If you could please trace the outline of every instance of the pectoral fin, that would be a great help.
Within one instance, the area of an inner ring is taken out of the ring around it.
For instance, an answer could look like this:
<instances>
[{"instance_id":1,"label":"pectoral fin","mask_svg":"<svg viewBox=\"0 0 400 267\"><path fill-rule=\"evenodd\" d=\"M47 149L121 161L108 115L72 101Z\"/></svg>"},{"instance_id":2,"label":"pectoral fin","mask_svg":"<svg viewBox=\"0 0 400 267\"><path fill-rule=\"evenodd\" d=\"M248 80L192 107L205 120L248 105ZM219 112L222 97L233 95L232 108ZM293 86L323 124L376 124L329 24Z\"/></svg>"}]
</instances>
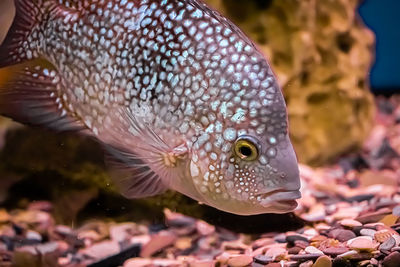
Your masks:
<instances>
[{"instance_id":1,"label":"pectoral fin","mask_svg":"<svg viewBox=\"0 0 400 267\"><path fill-rule=\"evenodd\" d=\"M108 146L107 149L110 154L106 160L106 165L108 166L110 175L120 190L121 194L128 198L139 198L152 196L160 194L166 191L167 187L162 182L158 175L151 170L145 162L132 153L124 151L123 150Z\"/></svg>"}]
</instances>

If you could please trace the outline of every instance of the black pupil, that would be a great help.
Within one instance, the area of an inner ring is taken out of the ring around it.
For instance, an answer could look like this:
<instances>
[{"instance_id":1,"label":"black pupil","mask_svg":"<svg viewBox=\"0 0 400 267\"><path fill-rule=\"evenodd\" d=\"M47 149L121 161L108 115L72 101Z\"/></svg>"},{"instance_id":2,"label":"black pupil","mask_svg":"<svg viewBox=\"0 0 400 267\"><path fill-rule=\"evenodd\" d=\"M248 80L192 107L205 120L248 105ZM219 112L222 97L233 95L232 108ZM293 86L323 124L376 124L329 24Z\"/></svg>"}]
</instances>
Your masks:
<instances>
[{"instance_id":1,"label":"black pupil","mask_svg":"<svg viewBox=\"0 0 400 267\"><path fill-rule=\"evenodd\" d=\"M246 146L241 146L239 150L242 155L248 157L252 155L252 151L250 147Z\"/></svg>"}]
</instances>

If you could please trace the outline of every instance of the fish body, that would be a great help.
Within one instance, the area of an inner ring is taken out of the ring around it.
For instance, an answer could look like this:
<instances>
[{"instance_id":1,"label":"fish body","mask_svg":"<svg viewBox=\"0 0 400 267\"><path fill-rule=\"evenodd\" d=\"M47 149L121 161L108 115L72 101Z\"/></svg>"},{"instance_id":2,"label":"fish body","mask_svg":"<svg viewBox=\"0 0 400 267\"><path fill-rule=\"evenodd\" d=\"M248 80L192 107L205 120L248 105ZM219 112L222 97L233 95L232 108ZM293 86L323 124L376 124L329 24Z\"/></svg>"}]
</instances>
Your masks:
<instances>
[{"instance_id":1,"label":"fish body","mask_svg":"<svg viewBox=\"0 0 400 267\"><path fill-rule=\"evenodd\" d=\"M199 0L15 0L16 16L6 39L0 48L0 67L10 66L14 75L0 90L0 113L25 123L64 130L77 129L100 140L109 149L112 174L125 196L134 198L155 195L169 189L176 190L201 202L225 211L245 215L270 212L281 213L293 210L296 206L300 184L296 157L288 136L287 112L284 100L268 62L251 41L230 21Z\"/></svg>"}]
</instances>

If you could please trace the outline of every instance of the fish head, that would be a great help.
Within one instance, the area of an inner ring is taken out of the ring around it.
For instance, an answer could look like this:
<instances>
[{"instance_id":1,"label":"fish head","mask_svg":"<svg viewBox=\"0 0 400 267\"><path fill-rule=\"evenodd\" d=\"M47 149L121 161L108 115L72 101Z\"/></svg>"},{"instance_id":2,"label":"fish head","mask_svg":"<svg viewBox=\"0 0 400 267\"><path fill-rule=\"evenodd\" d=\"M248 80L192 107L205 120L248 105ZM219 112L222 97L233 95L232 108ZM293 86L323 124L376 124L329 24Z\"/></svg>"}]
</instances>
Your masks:
<instances>
[{"instance_id":1,"label":"fish head","mask_svg":"<svg viewBox=\"0 0 400 267\"><path fill-rule=\"evenodd\" d=\"M195 190L186 194L204 203L224 211L241 215L250 215L266 213L286 213L294 210L297 206L296 199L301 198L299 172L295 153L287 136L280 141L275 137L270 137L268 141L254 134L244 134L238 136L228 145L231 149L220 154L211 155L212 159L217 155L217 160L204 160L196 153L190 161L188 169L189 173L188 177L193 183Z\"/></svg>"},{"instance_id":2,"label":"fish head","mask_svg":"<svg viewBox=\"0 0 400 267\"><path fill-rule=\"evenodd\" d=\"M260 58L258 70L264 73L258 82L260 76L245 72L242 77L250 82L241 85L242 93L233 85L224 96L220 96L210 100L207 112L199 116L207 117L210 122L206 129L199 134L192 146L191 154L186 166L187 172L186 176L192 184L192 191L186 190L185 194L202 202L221 210L236 214L247 215L266 213L286 213L294 210L297 206L296 199L300 198L300 181L298 165L296 155L289 138L287 111L283 96L274 76L264 58ZM197 118L202 122L207 119ZM231 94L231 98L224 97Z\"/></svg>"}]
</instances>

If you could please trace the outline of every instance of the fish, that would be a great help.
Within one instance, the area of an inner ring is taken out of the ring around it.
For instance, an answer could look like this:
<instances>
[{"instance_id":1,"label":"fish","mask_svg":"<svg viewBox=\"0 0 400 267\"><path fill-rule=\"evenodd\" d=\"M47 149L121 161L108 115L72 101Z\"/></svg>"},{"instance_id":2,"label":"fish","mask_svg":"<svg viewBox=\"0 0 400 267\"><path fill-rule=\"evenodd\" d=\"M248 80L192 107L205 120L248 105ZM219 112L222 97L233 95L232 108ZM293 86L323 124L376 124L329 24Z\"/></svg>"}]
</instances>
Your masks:
<instances>
[{"instance_id":1,"label":"fish","mask_svg":"<svg viewBox=\"0 0 400 267\"><path fill-rule=\"evenodd\" d=\"M142 198L157 195L169 190L175 190L199 202L229 213L244 215L292 212L297 206L297 199L301 198L299 172L297 158L289 137L286 104L276 78L267 60L257 47L235 24L200 0L14 0L16 15L4 41L0 48L0 67L8 71L7 81L0 86L0 114L29 125L46 127L60 131L76 131L94 138L104 145L109 154L106 158L111 176L123 195L129 198Z\"/></svg>"}]
</instances>

